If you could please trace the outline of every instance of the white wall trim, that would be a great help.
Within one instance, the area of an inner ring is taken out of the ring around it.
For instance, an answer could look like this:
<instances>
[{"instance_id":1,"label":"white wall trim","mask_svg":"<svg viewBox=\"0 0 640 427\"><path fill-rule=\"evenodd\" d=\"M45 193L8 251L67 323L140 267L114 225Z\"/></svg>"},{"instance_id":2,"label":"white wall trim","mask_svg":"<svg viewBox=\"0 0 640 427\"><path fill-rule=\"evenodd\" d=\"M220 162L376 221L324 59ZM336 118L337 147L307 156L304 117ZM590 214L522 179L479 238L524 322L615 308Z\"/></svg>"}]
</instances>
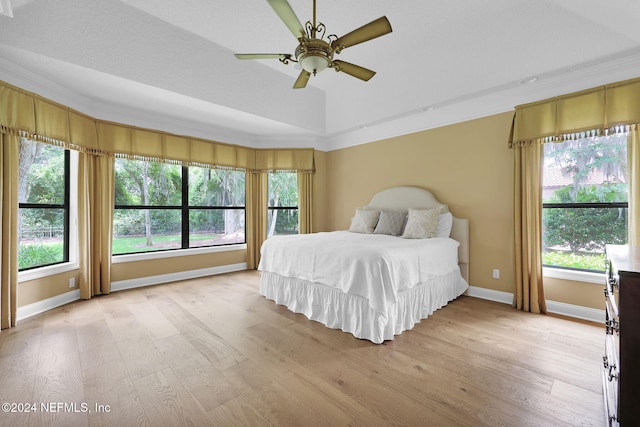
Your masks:
<instances>
[{"instance_id":1,"label":"white wall trim","mask_svg":"<svg viewBox=\"0 0 640 427\"><path fill-rule=\"evenodd\" d=\"M590 283L596 284L602 286L605 282L605 276L604 272L601 273L597 272L581 271L559 268L547 267L543 267L543 276L546 277Z\"/></svg>"},{"instance_id":2,"label":"white wall trim","mask_svg":"<svg viewBox=\"0 0 640 427\"><path fill-rule=\"evenodd\" d=\"M579 319L600 323L604 323L605 319L605 311L603 310L576 305L559 302L550 300L546 300L547 309L548 313L556 314ZM465 294L472 297L508 304L512 304L513 300L513 293L506 292L471 286L470 286Z\"/></svg>"},{"instance_id":3,"label":"white wall trim","mask_svg":"<svg viewBox=\"0 0 640 427\"><path fill-rule=\"evenodd\" d=\"M601 310L587 307L564 303L555 301L547 300L546 302L548 314L549 313L557 314L580 319L604 324L605 320L605 310ZM604 297L603 299L603 306L604 304Z\"/></svg>"},{"instance_id":4,"label":"white wall trim","mask_svg":"<svg viewBox=\"0 0 640 427\"><path fill-rule=\"evenodd\" d=\"M148 276L144 277L113 282L111 284L111 291L117 291L178 281L238 271L247 270L247 263L239 263L215 267L166 274L153 276Z\"/></svg>"},{"instance_id":5,"label":"white wall trim","mask_svg":"<svg viewBox=\"0 0 640 427\"><path fill-rule=\"evenodd\" d=\"M16 317L18 322L27 318L66 304L76 301L80 299L80 290L73 290L59 295L17 308Z\"/></svg>"},{"instance_id":6,"label":"white wall trim","mask_svg":"<svg viewBox=\"0 0 640 427\"><path fill-rule=\"evenodd\" d=\"M478 287L473 286L469 286L468 290L466 291L466 295L482 299L503 303L508 304L512 304L513 300L513 293L506 292L494 290Z\"/></svg>"}]
</instances>

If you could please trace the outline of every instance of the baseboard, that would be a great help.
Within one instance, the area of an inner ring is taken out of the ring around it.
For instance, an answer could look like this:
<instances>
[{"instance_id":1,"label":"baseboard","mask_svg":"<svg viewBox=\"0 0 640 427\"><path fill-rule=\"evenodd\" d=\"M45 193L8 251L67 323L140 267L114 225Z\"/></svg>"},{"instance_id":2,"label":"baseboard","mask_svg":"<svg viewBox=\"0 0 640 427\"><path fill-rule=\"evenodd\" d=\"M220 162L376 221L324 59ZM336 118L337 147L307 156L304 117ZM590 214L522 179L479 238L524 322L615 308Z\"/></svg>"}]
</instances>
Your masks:
<instances>
[{"instance_id":1,"label":"baseboard","mask_svg":"<svg viewBox=\"0 0 640 427\"><path fill-rule=\"evenodd\" d=\"M565 303L550 300L546 300L547 312L574 318L600 323L604 323L605 319L605 311L597 309ZM513 304L513 293L506 292L471 286L467 290L466 295L482 299L508 304Z\"/></svg>"},{"instance_id":2,"label":"baseboard","mask_svg":"<svg viewBox=\"0 0 640 427\"><path fill-rule=\"evenodd\" d=\"M56 296L17 308L16 315L16 320L20 321L32 316L39 314L57 307L76 301L80 299L80 290L73 290Z\"/></svg>"},{"instance_id":3,"label":"baseboard","mask_svg":"<svg viewBox=\"0 0 640 427\"><path fill-rule=\"evenodd\" d=\"M247 263L240 263L214 267L160 275L150 276L113 282L111 284L111 292L147 286L160 284L214 275L238 271L242 271L247 269Z\"/></svg>"},{"instance_id":4,"label":"baseboard","mask_svg":"<svg viewBox=\"0 0 640 427\"><path fill-rule=\"evenodd\" d=\"M605 320L605 310L601 310L582 306L575 305L554 301L546 300L547 312L594 322L604 324Z\"/></svg>"},{"instance_id":5,"label":"baseboard","mask_svg":"<svg viewBox=\"0 0 640 427\"><path fill-rule=\"evenodd\" d=\"M465 294L469 296L492 301L508 304L513 304L513 293L511 293L472 286L469 287Z\"/></svg>"}]
</instances>

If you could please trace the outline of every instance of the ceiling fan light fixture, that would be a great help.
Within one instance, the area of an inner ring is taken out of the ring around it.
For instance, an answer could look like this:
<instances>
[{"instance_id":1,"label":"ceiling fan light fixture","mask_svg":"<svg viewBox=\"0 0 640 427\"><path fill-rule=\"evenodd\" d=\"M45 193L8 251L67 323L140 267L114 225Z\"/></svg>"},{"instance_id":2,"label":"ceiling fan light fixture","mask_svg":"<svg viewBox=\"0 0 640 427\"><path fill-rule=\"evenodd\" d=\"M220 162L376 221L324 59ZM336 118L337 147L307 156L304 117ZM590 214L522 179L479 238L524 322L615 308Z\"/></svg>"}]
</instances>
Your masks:
<instances>
[{"instance_id":1,"label":"ceiling fan light fixture","mask_svg":"<svg viewBox=\"0 0 640 427\"><path fill-rule=\"evenodd\" d=\"M330 45L326 42L320 39L303 40L297 48L295 54L298 62L304 70L315 75L320 72L329 67L333 59L333 51Z\"/></svg>"},{"instance_id":2,"label":"ceiling fan light fixture","mask_svg":"<svg viewBox=\"0 0 640 427\"><path fill-rule=\"evenodd\" d=\"M319 73L328 67L329 63L325 57L313 55L309 55L299 60L303 69L315 75L318 71Z\"/></svg>"}]
</instances>

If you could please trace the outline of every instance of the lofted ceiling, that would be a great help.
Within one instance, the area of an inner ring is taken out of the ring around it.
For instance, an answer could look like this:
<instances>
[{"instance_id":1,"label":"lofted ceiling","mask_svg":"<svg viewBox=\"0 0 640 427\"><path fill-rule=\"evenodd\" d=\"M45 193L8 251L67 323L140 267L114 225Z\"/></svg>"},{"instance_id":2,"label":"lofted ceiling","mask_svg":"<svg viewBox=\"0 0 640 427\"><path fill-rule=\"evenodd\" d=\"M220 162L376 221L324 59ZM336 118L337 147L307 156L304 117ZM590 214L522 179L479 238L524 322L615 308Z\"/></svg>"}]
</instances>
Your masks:
<instances>
[{"instance_id":1,"label":"lofted ceiling","mask_svg":"<svg viewBox=\"0 0 640 427\"><path fill-rule=\"evenodd\" d=\"M253 147L309 147L330 150L512 110L515 105L640 76L640 3L636 0L428 0L317 0L317 18L327 26L327 34L342 35L383 15L388 17L394 32L345 50L335 57L378 72L368 83L329 69L311 77L307 89L291 89L300 69L294 64L284 65L276 60L239 61L233 53L293 53L298 42L265 0L10 0L13 17L0 14L0 79L32 91L98 118ZM312 0L288 0L302 23L312 18Z\"/></svg>"}]
</instances>

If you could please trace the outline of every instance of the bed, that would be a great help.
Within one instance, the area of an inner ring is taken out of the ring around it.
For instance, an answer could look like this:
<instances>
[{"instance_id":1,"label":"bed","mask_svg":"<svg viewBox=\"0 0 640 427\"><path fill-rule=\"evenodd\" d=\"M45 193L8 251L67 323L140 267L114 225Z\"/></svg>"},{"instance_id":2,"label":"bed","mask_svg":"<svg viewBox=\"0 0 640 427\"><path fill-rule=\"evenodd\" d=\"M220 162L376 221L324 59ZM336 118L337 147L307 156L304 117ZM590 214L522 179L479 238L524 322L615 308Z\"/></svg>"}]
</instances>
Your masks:
<instances>
[{"instance_id":1,"label":"bed","mask_svg":"<svg viewBox=\"0 0 640 427\"><path fill-rule=\"evenodd\" d=\"M437 201L431 192L420 187L403 186L390 188L375 194L367 205L356 210L349 230L298 235L276 235L266 240L261 247L261 258L258 268L261 272L260 294L273 301L328 327L350 333L356 337L380 344L407 330L464 293L468 287L469 257L469 220L453 216L447 206Z\"/></svg>"}]
</instances>

